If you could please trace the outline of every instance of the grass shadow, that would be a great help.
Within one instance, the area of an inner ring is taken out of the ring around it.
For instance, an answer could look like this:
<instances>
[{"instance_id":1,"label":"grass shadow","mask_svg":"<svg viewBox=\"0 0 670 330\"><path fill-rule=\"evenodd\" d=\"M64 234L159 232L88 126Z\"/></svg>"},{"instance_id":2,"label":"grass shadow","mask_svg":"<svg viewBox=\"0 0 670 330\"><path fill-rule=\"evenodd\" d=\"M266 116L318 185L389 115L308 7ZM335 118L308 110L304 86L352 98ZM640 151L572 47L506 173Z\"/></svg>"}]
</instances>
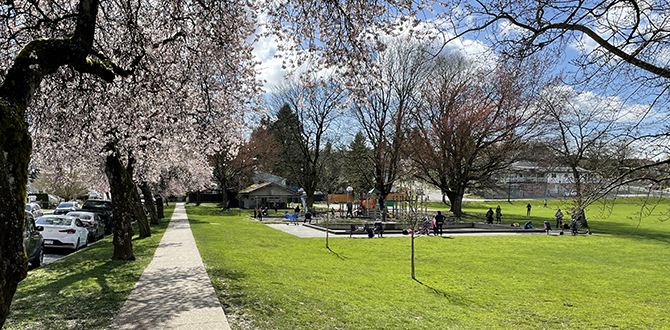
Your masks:
<instances>
[{"instance_id":1,"label":"grass shadow","mask_svg":"<svg viewBox=\"0 0 670 330\"><path fill-rule=\"evenodd\" d=\"M461 296L456 294L451 294L443 290L435 288L427 284L426 284L415 278L413 278L414 281L428 289L431 292L448 300L450 303L463 306L471 304L465 299Z\"/></svg>"},{"instance_id":2,"label":"grass shadow","mask_svg":"<svg viewBox=\"0 0 670 330\"><path fill-rule=\"evenodd\" d=\"M329 247L327 247L328 250L338 258L341 260L345 260L347 259L341 256L341 255L334 251Z\"/></svg>"}]
</instances>

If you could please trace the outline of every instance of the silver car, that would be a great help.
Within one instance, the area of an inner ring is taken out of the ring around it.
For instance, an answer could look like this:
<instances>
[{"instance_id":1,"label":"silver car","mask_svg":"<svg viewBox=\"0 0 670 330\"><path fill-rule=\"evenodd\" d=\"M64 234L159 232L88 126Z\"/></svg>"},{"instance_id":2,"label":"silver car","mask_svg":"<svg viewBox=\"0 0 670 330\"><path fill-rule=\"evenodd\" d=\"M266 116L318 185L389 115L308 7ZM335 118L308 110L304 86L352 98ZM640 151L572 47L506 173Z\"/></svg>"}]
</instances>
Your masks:
<instances>
[{"instance_id":1,"label":"silver car","mask_svg":"<svg viewBox=\"0 0 670 330\"><path fill-rule=\"evenodd\" d=\"M26 206L25 211L26 211L32 214L34 219L38 219L40 217L44 215L44 213L40 205L36 203L27 203Z\"/></svg>"},{"instance_id":2,"label":"silver car","mask_svg":"<svg viewBox=\"0 0 670 330\"><path fill-rule=\"evenodd\" d=\"M101 217L98 214L90 212L75 211L73 212L68 212L67 216L80 219L89 233L88 238L88 242L93 242L99 239L104 238L105 230L105 224Z\"/></svg>"}]
</instances>

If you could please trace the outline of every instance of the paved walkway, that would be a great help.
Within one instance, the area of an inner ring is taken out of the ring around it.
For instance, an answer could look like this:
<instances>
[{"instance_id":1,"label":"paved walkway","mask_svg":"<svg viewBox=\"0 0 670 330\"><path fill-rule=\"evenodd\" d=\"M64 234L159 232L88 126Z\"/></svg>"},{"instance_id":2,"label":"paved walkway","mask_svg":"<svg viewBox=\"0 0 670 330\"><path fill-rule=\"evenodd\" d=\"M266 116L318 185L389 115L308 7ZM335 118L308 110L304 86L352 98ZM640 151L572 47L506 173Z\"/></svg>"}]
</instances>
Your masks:
<instances>
[{"instance_id":1,"label":"paved walkway","mask_svg":"<svg viewBox=\"0 0 670 330\"><path fill-rule=\"evenodd\" d=\"M183 203L177 203L170 223L155 253L153 260L145 270L112 325L110 329L208 329L227 330L231 329L205 269L192 234Z\"/></svg>"},{"instance_id":2,"label":"paved walkway","mask_svg":"<svg viewBox=\"0 0 670 330\"><path fill-rule=\"evenodd\" d=\"M266 226L276 229L301 238L317 238L326 236L325 231L314 229L301 224L297 225L275 224L266 224ZM542 231L538 232L536 231L530 232L488 232L484 230L475 232L469 230L465 232L460 233L456 232L445 232L443 237L456 236L503 236L526 235L546 235L546 232ZM409 237L409 235L404 235L399 233L395 234L386 234L385 232L384 237ZM338 237L342 237L349 238L349 235L340 235L330 234L329 238ZM367 235L363 234L355 234L353 238L367 238ZM559 235L559 231L552 231L549 235ZM428 237L434 237L432 234ZM565 232L569 233L569 230Z\"/></svg>"}]
</instances>

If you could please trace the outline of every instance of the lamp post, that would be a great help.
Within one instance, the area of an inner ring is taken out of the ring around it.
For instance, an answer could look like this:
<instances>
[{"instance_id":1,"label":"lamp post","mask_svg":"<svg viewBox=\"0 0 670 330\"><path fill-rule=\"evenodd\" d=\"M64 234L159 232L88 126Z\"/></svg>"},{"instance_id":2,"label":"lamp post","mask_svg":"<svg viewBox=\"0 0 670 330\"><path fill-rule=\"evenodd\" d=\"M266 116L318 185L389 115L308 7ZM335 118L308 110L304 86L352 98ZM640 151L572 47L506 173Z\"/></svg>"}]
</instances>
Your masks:
<instances>
[{"instance_id":1,"label":"lamp post","mask_svg":"<svg viewBox=\"0 0 670 330\"><path fill-rule=\"evenodd\" d=\"M347 216L349 212L349 202L348 197L350 192L351 193L353 191L353 187L349 186L346 188L347 194L347 201L346 205L347 209ZM346 219L346 216L345 217Z\"/></svg>"}]
</instances>

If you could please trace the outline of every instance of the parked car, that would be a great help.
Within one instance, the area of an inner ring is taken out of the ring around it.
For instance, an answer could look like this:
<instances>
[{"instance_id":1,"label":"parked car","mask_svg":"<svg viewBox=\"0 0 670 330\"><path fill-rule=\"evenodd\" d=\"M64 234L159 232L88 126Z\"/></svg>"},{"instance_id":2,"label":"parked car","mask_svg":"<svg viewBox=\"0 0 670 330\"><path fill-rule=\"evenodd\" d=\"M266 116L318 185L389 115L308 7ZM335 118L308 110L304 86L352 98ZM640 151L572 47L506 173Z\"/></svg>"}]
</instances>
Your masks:
<instances>
[{"instance_id":1,"label":"parked car","mask_svg":"<svg viewBox=\"0 0 670 330\"><path fill-rule=\"evenodd\" d=\"M69 216L80 219L89 233L88 236L88 241L93 242L99 239L104 238L105 232L105 224L102 219L98 214L91 212L76 211L66 214Z\"/></svg>"},{"instance_id":2,"label":"parked car","mask_svg":"<svg viewBox=\"0 0 670 330\"><path fill-rule=\"evenodd\" d=\"M56 215L62 214L66 214L72 211L76 211L80 209L79 204L76 202L63 202L58 205L58 207L54 210L53 214Z\"/></svg>"},{"instance_id":3,"label":"parked car","mask_svg":"<svg viewBox=\"0 0 670 330\"><path fill-rule=\"evenodd\" d=\"M43 264L43 238L40 232L45 229L41 226L36 226L32 213L25 211L25 223L23 241L24 248L29 262L32 267L38 267Z\"/></svg>"},{"instance_id":4,"label":"parked car","mask_svg":"<svg viewBox=\"0 0 670 330\"><path fill-rule=\"evenodd\" d=\"M88 243L88 231L84 226L81 220L67 215L45 215L37 220L36 224L45 227L41 234L44 238L44 247L64 248L76 250L87 245Z\"/></svg>"},{"instance_id":5,"label":"parked car","mask_svg":"<svg viewBox=\"0 0 670 330\"><path fill-rule=\"evenodd\" d=\"M108 235L112 233L113 225L112 206L112 202L109 200L89 199L84 202L82 206L81 211L91 212L99 215L102 219L105 224L105 234Z\"/></svg>"},{"instance_id":6,"label":"parked car","mask_svg":"<svg viewBox=\"0 0 670 330\"><path fill-rule=\"evenodd\" d=\"M33 216L33 218L38 218L44 215L44 213L40 205L36 203L27 203L26 206L25 211L30 212Z\"/></svg>"}]
</instances>

